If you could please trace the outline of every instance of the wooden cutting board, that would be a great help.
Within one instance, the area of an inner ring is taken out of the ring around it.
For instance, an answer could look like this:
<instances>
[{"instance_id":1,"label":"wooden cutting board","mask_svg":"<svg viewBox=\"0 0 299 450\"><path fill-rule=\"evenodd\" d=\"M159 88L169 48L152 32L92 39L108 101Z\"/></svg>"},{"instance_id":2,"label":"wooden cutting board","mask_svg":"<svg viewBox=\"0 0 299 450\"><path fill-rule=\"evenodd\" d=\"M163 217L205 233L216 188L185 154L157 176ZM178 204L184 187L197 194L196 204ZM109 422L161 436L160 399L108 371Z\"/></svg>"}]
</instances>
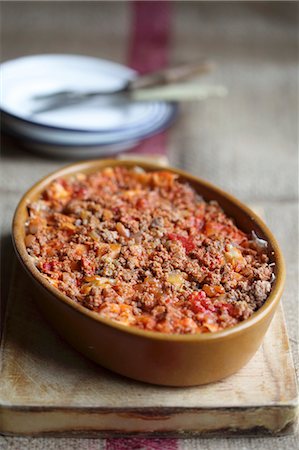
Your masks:
<instances>
[{"instance_id":1,"label":"wooden cutting board","mask_svg":"<svg viewBox=\"0 0 299 450\"><path fill-rule=\"evenodd\" d=\"M0 394L0 433L8 435L67 435L102 436L138 434L174 435L181 436L191 435L260 434L287 434L294 430L298 408L298 397L295 375L282 308L280 306L261 347L252 360L236 374L224 380L209 385L187 388L172 388L153 386L121 377L89 361L74 350L58 336L42 318L31 300L32 285L17 263L13 278L1 351Z\"/></svg>"}]
</instances>

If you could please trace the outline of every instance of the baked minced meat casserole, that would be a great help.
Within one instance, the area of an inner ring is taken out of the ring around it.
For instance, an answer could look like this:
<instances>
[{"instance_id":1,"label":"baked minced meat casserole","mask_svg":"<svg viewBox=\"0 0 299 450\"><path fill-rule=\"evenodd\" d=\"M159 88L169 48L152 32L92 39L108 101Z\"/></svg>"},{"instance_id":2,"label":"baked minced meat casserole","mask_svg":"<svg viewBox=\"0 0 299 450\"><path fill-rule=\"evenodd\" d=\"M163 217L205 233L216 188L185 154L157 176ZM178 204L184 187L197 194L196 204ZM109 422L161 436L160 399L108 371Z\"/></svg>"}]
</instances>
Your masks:
<instances>
[{"instance_id":1,"label":"baked minced meat casserole","mask_svg":"<svg viewBox=\"0 0 299 450\"><path fill-rule=\"evenodd\" d=\"M76 302L106 318L131 326L158 332L184 334L213 332L230 327L251 316L265 301L271 289L271 283L274 278L273 269L267 255L267 243L254 234L248 235L241 231L216 203L204 201L191 186L169 171L146 172L140 168L114 167L87 175L80 173L72 177L57 179L46 188L38 200L28 205L29 216L26 226L25 245L37 268L50 283Z\"/></svg>"}]
</instances>

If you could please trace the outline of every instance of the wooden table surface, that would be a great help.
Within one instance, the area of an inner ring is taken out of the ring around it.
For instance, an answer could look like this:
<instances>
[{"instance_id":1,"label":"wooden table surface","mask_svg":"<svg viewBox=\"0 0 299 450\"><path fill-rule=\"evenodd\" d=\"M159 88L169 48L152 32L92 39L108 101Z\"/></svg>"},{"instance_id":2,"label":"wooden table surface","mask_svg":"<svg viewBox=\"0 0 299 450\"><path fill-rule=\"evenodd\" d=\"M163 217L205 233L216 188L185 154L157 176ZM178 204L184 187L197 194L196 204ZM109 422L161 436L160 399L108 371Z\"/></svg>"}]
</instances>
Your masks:
<instances>
[{"instance_id":1,"label":"wooden table surface","mask_svg":"<svg viewBox=\"0 0 299 450\"><path fill-rule=\"evenodd\" d=\"M183 105L177 124L167 133L168 155L172 165L183 168L216 184L248 203L254 203L263 207L269 225L281 244L287 264L287 282L283 303L296 366L298 364L298 185L298 3L270 2L244 3L184 2L172 3L171 41L169 59L173 64L198 58L203 55L211 56L217 63L217 70L205 77L205 81L226 84L230 95L225 99L212 99L203 103ZM131 19L131 4L123 2L12 2L2 2L2 60L35 53L82 53L126 63ZM8 138L3 137L1 152L1 221L3 300L9 289L10 268L13 256L10 234L10 225L14 209L23 192L38 179L67 162L46 159L26 152ZM297 448L296 436L282 438L201 439L180 440L180 449L241 449L253 448L266 449ZM0 448L11 449L100 449L105 448L102 440L1 438Z\"/></svg>"}]
</instances>

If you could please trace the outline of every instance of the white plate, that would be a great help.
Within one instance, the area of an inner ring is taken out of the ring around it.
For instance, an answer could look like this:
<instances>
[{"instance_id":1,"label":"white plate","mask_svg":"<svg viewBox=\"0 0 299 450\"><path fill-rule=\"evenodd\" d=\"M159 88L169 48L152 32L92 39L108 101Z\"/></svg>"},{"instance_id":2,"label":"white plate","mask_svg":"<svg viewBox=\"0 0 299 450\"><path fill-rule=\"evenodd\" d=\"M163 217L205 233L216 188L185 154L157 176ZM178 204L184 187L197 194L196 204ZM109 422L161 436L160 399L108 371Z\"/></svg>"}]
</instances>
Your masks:
<instances>
[{"instance_id":1,"label":"white plate","mask_svg":"<svg viewBox=\"0 0 299 450\"><path fill-rule=\"evenodd\" d=\"M112 91L121 87L130 79L136 76L136 72L124 66L104 60L86 56L76 55L54 55L49 54L23 57L1 64L2 94L0 104L2 111L14 118L26 121L27 125L40 125L51 130L58 129L66 131L105 132L132 130L136 128L140 132L159 117L163 122L171 112L172 106L163 102L130 102L123 104L115 104L104 97L94 99L88 102L74 105L53 111L32 115L32 111L42 104L32 99L36 95L64 90L87 91L95 91L99 90Z\"/></svg>"},{"instance_id":2,"label":"white plate","mask_svg":"<svg viewBox=\"0 0 299 450\"><path fill-rule=\"evenodd\" d=\"M91 132L59 129L46 127L26 122L11 116L5 113L2 114L2 124L4 129L20 136L24 136L25 138L44 142L48 144L71 145L105 145L123 141L141 139L149 135L154 134L162 129L164 129L172 123L176 115L176 106L166 103L161 105L160 110L156 112L156 116L148 123L146 122L143 126L132 128L107 132Z\"/></svg>"}]
</instances>

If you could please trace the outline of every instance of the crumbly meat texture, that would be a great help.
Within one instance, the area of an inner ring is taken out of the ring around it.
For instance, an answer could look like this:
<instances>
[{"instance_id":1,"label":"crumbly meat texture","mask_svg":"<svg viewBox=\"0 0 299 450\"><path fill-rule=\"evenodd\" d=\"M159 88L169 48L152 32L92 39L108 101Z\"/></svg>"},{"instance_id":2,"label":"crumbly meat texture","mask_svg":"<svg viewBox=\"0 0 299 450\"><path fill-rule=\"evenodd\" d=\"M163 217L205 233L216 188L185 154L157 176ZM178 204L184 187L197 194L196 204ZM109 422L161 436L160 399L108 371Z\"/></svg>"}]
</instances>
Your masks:
<instances>
[{"instance_id":1,"label":"crumbly meat texture","mask_svg":"<svg viewBox=\"0 0 299 450\"><path fill-rule=\"evenodd\" d=\"M272 267L268 260L266 242L244 233L224 213L216 202L205 202L190 185L179 180L176 174L167 171L145 172L139 168L114 167L88 175L82 174L52 182L37 201L28 205L29 217L26 227L25 244L37 267L50 283L76 302L104 317L138 328L160 332L185 334L213 332L232 326L249 317L264 303L271 289Z\"/></svg>"}]
</instances>

